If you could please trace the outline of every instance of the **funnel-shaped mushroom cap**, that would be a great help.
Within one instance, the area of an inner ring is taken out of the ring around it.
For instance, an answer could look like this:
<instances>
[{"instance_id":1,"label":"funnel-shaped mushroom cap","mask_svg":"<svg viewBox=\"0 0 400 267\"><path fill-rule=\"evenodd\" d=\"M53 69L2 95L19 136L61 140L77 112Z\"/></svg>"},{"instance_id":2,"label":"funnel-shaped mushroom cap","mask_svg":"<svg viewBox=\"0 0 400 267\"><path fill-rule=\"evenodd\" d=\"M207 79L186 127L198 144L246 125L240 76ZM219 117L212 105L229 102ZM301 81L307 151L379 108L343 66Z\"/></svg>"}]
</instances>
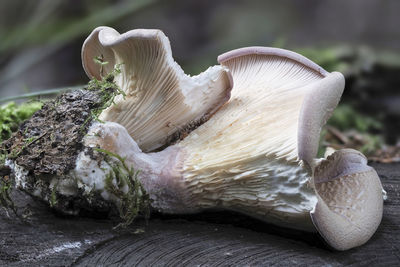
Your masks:
<instances>
[{"instance_id":1,"label":"funnel-shaped mushroom cap","mask_svg":"<svg viewBox=\"0 0 400 267\"><path fill-rule=\"evenodd\" d=\"M344 149L335 152L317 166L315 170L314 179L314 184L317 195L318 202L315 208L311 213L313 223L329 245L338 250L344 250L359 246L367 242L374 233L378 227L382 218L383 206L382 186L377 174L373 168L367 165L367 159L360 152L350 149Z\"/></svg>"},{"instance_id":2,"label":"funnel-shaped mushroom cap","mask_svg":"<svg viewBox=\"0 0 400 267\"><path fill-rule=\"evenodd\" d=\"M227 66L232 73L234 84L231 94L231 99L206 123L193 132L182 144L197 147L192 151L202 151L196 154L198 158L207 153L207 159L197 160L202 165L218 166L227 165L256 157L273 158L297 163L299 159L311 164L312 159L316 156L321 128L336 106L344 89L344 77L339 73L329 73L303 56L283 49L256 47L251 47L235 50L219 56L218 60L222 65Z\"/></svg>"},{"instance_id":3,"label":"funnel-shaped mushroom cap","mask_svg":"<svg viewBox=\"0 0 400 267\"><path fill-rule=\"evenodd\" d=\"M316 203L315 193L308 185L309 174L299 164L303 159L309 166L316 155L321 128L337 104L344 88L344 77L339 73L328 73L314 63L300 55L286 50L271 48L250 47L231 51L219 57L218 61L231 71L234 84L229 101L204 124L195 130L178 145L188 153L183 166L184 178L195 192L207 191L209 199L218 200L222 207L226 207L250 214L249 207L254 207L253 213L259 212L260 217L271 222L276 222L275 218L282 218L279 223L295 227L301 221L309 220L309 212ZM202 204L206 205L208 200L202 198ZM226 189L229 180L231 185Z\"/></svg>"},{"instance_id":4,"label":"funnel-shaped mushroom cap","mask_svg":"<svg viewBox=\"0 0 400 267\"><path fill-rule=\"evenodd\" d=\"M197 76L191 77L185 74L178 64L173 60L170 45L167 37L159 30L149 30L139 29L130 31L121 35L112 28L100 27L95 29L85 41L82 50L83 67L90 78L94 77L98 79L112 70L116 64L120 64L122 73L116 77L116 82L126 94L126 98L119 96L115 99L115 104L103 112L100 116L102 120L116 122L124 126L142 149L146 151L154 150L168 143L172 135L207 119L224 103L229 99L232 84L230 75L227 69L221 66L210 67L208 70ZM94 57L101 57L107 64L103 66L94 62Z\"/></svg>"}]
</instances>

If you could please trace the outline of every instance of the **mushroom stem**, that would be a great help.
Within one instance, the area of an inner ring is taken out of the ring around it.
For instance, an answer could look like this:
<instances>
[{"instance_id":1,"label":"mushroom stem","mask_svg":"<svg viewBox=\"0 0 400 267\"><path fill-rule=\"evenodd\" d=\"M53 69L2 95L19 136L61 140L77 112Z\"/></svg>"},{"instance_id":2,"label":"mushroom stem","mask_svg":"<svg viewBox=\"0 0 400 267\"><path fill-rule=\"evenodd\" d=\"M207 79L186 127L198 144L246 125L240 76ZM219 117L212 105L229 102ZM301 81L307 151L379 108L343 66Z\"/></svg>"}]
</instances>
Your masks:
<instances>
[{"instance_id":1,"label":"mushroom stem","mask_svg":"<svg viewBox=\"0 0 400 267\"><path fill-rule=\"evenodd\" d=\"M198 212L207 209L225 209L237 211L268 222L287 227L309 231L315 231L309 213L314 208L317 201L316 195L308 182L310 177L305 169L296 163L288 163L282 160L265 157L235 165L230 170L215 170L212 176L200 174L193 176L185 172L182 167L189 151L175 145L157 153L143 153L135 142L129 135L125 128L115 123L108 122L104 124L94 124L85 138L85 146L98 147L119 155L124 158L129 165L140 171L139 179L152 201L152 208L164 213L172 213L177 214ZM75 171L76 175L84 176L84 170L89 170L92 163L81 165ZM98 175L96 179L105 179L106 171L103 178Z\"/></svg>"},{"instance_id":2,"label":"mushroom stem","mask_svg":"<svg viewBox=\"0 0 400 267\"><path fill-rule=\"evenodd\" d=\"M258 47L241 48L222 55L217 59L222 66L216 66L195 77L186 76L173 59L167 37L160 30L134 30L121 35L111 28L101 27L94 30L85 42L82 51L83 65L88 75L100 78L115 65L121 64L121 74L115 81L126 95L113 98L115 104L104 110L99 117L104 120L113 122L93 123L84 137L89 124L81 117L85 132L79 131L71 159L76 162L62 168L57 173L46 170L32 175L16 162L9 162L15 173L17 186L45 200L58 210L78 214L81 208L109 211L115 207L130 223L150 197L152 208L165 213L192 213L207 209L225 209L237 211L277 225L310 231L318 231L333 248L340 250L348 249L365 243L377 229L382 216L382 187L375 171L370 167L362 154L353 150L336 151L325 159L315 160L321 129L338 103L344 88L344 76L338 72L329 73L314 63L298 54L282 49ZM63 155L63 149L44 155L49 159ZM92 62L96 55L109 64L100 66ZM58 122L57 127L64 130L69 126ZM43 163L35 156L35 166ZM70 143L67 134L62 143ZM164 149L160 152L148 153L159 149ZM58 202L53 196L61 198Z\"/></svg>"},{"instance_id":3,"label":"mushroom stem","mask_svg":"<svg viewBox=\"0 0 400 267\"><path fill-rule=\"evenodd\" d=\"M311 231L317 230L332 247L342 250L363 244L372 236L380 222L382 215L382 189L379 178L360 153L350 150L338 151L322 160L315 159L321 130L336 106L344 89L344 76L338 72L329 73L314 63L298 54L280 49L257 47L250 47L229 52L219 57L219 62L229 70L234 81L230 100L225 104L205 123L194 130L183 140L159 153L143 154L134 142L130 146L136 148L123 153L135 167L143 170L140 179L153 201L152 206L161 212L172 213L184 213L195 212L205 209L226 209L238 211L271 223L293 228ZM127 133L113 135L117 139L125 135L113 153L120 153L126 150L126 138L130 139ZM108 145L99 139L97 143L100 147ZM126 130L116 127L117 132Z\"/></svg>"},{"instance_id":4,"label":"mushroom stem","mask_svg":"<svg viewBox=\"0 0 400 267\"><path fill-rule=\"evenodd\" d=\"M382 186L376 173L367 163L366 158L358 151L347 149L336 151L325 159L315 160L312 180L304 167L294 163L266 157L236 164L228 170L215 169L213 175L206 174L190 175L183 168L189 152L176 144L160 152L147 154L142 152L134 140L129 135L125 128L115 123L107 123L103 124L94 124L85 138L85 145L91 147L99 147L118 154L125 158L127 163L140 171L139 179L152 200L152 208L164 213L192 213L207 209L223 209L236 211L276 225L308 231L318 231L329 244L336 249L343 250L364 244L376 230L381 220L383 203ZM82 170L87 170L91 164L81 165L74 172L81 177L84 177ZM100 180L106 178L96 174Z\"/></svg>"},{"instance_id":5,"label":"mushroom stem","mask_svg":"<svg viewBox=\"0 0 400 267\"><path fill-rule=\"evenodd\" d=\"M121 34L109 27L97 27L89 36L84 43L82 49L82 62L87 75L99 79L105 74L101 72L109 73L117 64L122 72L116 78L116 83L126 95L115 97L113 105L102 112L99 116L100 120L116 122L124 126L143 151L150 152L168 145L186 134L209 118L229 99L232 86L232 78L228 70L224 67L219 65L211 67L197 76L186 75L179 65L173 59L169 40L161 30L137 29ZM93 59L100 56L104 64L100 65L95 63Z\"/></svg>"}]
</instances>

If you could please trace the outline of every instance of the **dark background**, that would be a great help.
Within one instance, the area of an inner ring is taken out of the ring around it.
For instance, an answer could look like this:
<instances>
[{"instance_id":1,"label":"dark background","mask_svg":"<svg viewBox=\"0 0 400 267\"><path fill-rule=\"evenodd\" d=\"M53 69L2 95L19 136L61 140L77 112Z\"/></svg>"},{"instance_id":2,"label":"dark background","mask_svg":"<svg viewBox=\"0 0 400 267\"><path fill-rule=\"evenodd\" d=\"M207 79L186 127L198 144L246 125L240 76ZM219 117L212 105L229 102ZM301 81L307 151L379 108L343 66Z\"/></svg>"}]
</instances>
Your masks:
<instances>
[{"instance_id":1,"label":"dark background","mask_svg":"<svg viewBox=\"0 0 400 267\"><path fill-rule=\"evenodd\" d=\"M202 0L192 1L140 0L136 1L120 0L0 0L0 106L7 97L46 90L86 84L88 80L81 65L80 50L84 40L95 27L104 25L113 27L122 33L135 28L157 28L163 30L170 40L175 59L187 73L195 75L216 63L218 54L244 46L272 46L295 50L315 61L329 71L342 71L346 77L346 89L340 105L326 128L323 144L357 148L367 154L370 160L385 162L400 161L400 0L320 0L296 1ZM208 213L197 215L171 217L158 215L153 216L148 226L142 221L135 222L136 231L127 233L112 230L113 222L86 218L62 218L51 213L48 207L17 191L15 198L18 207L29 207L30 215L29 224L9 217L5 209L0 209L0 266L44 265L49 266L79 266L126 265L133 264L153 266L162 265L249 266L289 266L293 265L316 266L399 266L399 207L400 199L399 170L400 163L385 164L372 162L371 166L376 169L388 194L381 225L370 241L362 247L339 253L329 250L318 235L275 227L240 215L225 213Z\"/></svg>"},{"instance_id":2,"label":"dark background","mask_svg":"<svg viewBox=\"0 0 400 267\"><path fill-rule=\"evenodd\" d=\"M342 71L346 76L346 90L341 103L351 105L350 115L354 110L379 122L383 125L367 130L372 135L382 135L386 144L397 145L400 134L400 16L400 0L364 0L256 1L234 0L210 1L112 0L39 0L35 1L17 0L10 1L0 0L0 99L25 93L85 84L88 80L81 66L80 51L83 41L95 27L104 25L113 27L122 33L135 28L157 28L163 30L170 40L175 59L187 73L194 75L215 64L218 55L230 50L247 46L272 46L295 50L317 62L329 71Z\"/></svg>"}]
</instances>

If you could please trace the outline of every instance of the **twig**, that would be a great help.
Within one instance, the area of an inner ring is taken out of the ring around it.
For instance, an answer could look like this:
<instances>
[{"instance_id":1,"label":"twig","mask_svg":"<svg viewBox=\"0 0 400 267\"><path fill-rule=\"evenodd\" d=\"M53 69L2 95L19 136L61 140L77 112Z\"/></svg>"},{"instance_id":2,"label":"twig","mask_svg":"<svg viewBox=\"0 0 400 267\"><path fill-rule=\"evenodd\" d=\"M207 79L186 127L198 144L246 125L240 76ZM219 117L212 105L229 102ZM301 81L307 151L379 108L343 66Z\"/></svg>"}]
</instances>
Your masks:
<instances>
[{"instance_id":1,"label":"twig","mask_svg":"<svg viewBox=\"0 0 400 267\"><path fill-rule=\"evenodd\" d=\"M36 97L48 95L54 95L63 92L70 91L84 87L84 85L79 85L81 86L65 87L59 88L46 90L35 92L25 94L14 96L8 97L1 99L0 98L0 103L17 100L19 99L23 99Z\"/></svg>"}]
</instances>

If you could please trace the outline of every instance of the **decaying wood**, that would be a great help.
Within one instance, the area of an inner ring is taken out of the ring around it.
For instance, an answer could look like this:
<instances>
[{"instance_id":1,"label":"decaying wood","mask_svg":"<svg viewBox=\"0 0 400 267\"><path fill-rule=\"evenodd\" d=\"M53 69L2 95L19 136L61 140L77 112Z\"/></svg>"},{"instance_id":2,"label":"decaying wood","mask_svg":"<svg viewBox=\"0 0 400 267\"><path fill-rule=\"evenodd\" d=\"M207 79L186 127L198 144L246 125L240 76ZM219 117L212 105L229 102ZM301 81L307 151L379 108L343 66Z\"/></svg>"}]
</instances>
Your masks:
<instances>
[{"instance_id":1,"label":"decaying wood","mask_svg":"<svg viewBox=\"0 0 400 267\"><path fill-rule=\"evenodd\" d=\"M111 230L116 223L112 221L86 218L65 218L54 215L45 205L35 202L29 197L21 193L15 195L18 207L29 203L31 213L27 224L12 218L8 218L2 210L0 218L0 266L44 265L49 266L155 266L197 265L206 266L258 266L275 265L290 266L294 265L315 266L327 265L331 266L352 265L375 266L400 266L400 164L373 164L380 176L389 198L385 203L383 220L378 230L369 242L364 246L343 252L332 251L324 243L318 235L279 228L233 213L212 212L188 216L168 216L154 215L147 226L144 221L139 221L123 232Z\"/></svg>"}]
</instances>

